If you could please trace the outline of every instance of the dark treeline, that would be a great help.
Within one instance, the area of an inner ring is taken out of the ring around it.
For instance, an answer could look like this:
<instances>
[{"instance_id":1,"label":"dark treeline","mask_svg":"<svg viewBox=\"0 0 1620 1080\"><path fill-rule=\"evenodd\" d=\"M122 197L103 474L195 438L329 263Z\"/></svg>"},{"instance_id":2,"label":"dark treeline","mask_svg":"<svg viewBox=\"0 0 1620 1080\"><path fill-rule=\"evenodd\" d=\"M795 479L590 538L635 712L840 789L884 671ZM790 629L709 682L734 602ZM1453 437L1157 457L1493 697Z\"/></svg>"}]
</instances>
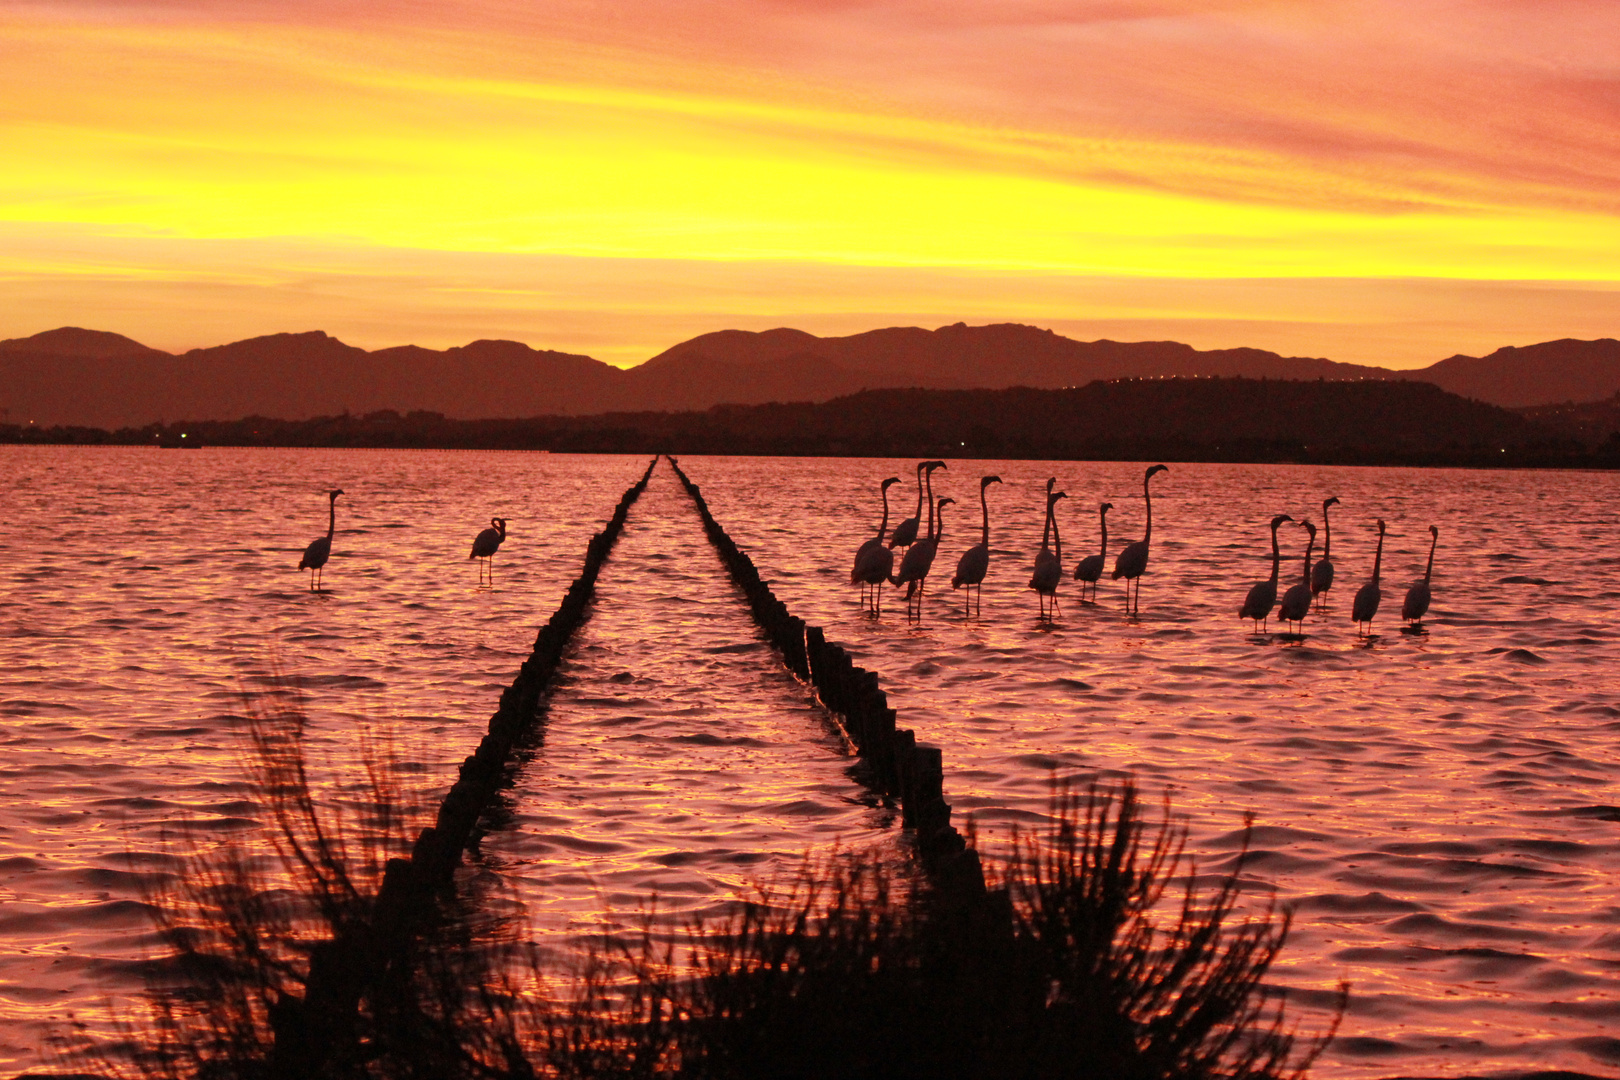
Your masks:
<instances>
[{"instance_id":1,"label":"dark treeline","mask_svg":"<svg viewBox=\"0 0 1620 1080\"><path fill-rule=\"evenodd\" d=\"M454 420L432 412L382 412L291 421L252 417L237 421L194 421L116 430L0 426L0 442L149 445L505 449L569 452L1132 460L1161 457L1192 461L1523 467L1620 467L1620 434L1586 423L1577 428L1545 409L1532 416L1470 400L1425 383L1375 380L1348 382L1200 378L1108 381L1062 390L871 390L819 404L722 405L700 412L648 412L520 419Z\"/></svg>"}]
</instances>

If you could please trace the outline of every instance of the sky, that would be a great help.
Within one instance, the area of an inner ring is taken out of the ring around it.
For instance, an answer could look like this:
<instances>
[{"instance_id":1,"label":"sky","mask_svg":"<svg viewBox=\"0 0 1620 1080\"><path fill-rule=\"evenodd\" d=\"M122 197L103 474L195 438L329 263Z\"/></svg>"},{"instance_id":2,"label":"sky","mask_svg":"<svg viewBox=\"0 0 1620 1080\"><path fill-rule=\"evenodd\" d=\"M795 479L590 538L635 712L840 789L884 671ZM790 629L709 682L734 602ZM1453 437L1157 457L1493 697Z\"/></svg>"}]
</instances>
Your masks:
<instances>
[{"instance_id":1,"label":"sky","mask_svg":"<svg viewBox=\"0 0 1620 1080\"><path fill-rule=\"evenodd\" d=\"M829 335L894 325L1025 322L1084 339L1178 339L1202 348L1245 346L1403 368L1552 338L1620 336L1620 5L1608 0L897 0L205 0L0 2L0 339L68 324L117 331L172 351L268 333L320 329L364 348L510 338L629 366L703 331L790 326Z\"/></svg>"}]
</instances>

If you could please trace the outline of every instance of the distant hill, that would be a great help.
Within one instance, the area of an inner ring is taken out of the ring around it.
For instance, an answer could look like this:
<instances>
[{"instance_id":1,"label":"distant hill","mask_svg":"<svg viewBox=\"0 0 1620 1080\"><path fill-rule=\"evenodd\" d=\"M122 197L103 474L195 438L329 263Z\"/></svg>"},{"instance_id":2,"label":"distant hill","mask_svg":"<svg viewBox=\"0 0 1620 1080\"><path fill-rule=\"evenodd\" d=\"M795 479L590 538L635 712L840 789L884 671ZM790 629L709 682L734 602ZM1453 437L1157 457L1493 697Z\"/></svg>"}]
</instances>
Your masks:
<instances>
[{"instance_id":1,"label":"distant hill","mask_svg":"<svg viewBox=\"0 0 1620 1080\"><path fill-rule=\"evenodd\" d=\"M347 413L431 411L463 419L706 409L720 403L819 402L865 390L909 388L950 389L1062 388L1132 378L1229 377L1299 380L1417 380L1491 404L1516 406L1601 400L1620 391L1620 341L1565 341L1500 350L1484 358L1455 356L1423 370L1402 371L1245 349L1199 351L1178 342L1083 342L1017 323L971 327L961 323L932 330L903 326L826 339L793 329L715 332L682 343L626 371L585 356L536 349L517 342L483 340L443 351L408 345L367 352L319 332L270 335L173 356L120 335L70 327L0 342L0 420L114 428L175 419L233 419L253 415L294 420Z\"/></svg>"},{"instance_id":2,"label":"distant hill","mask_svg":"<svg viewBox=\"0 0 1620 1080\"><path fill-rule=\"evenodd\" d=\"M1599 401L1620 392L1620 341L1607 338L1590 341L1564 339L1522 347L1503 347L1485 357L1454 356L1411 374L1460 395L1509 407L1518 407Z\"/></svg>"}]
</instances>

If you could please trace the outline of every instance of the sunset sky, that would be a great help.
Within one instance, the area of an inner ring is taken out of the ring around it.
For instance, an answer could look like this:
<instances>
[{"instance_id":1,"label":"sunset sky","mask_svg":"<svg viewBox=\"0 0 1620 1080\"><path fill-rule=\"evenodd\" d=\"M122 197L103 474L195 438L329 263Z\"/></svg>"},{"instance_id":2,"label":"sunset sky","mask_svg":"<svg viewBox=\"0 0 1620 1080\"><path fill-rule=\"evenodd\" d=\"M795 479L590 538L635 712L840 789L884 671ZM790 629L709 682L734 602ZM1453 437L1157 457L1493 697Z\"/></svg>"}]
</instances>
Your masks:
<instances>
[{"instance_id":1,"label":"sunset sky","mask_svg":"<svg viewBox=\"0 0 1620 1080\"><path fill-rule=\"evenodd\" d=\"M1607 0L1196 2L1192 0L580 0L0 2L0 339L67 324L114 330L174 350L278 331L321 329L363 347L507 337L629 365L705 330L789 325L828 335L898 324L1021 321L1082 338L1176 338L1204 348L1243 345L1401 367L1550 338L1620 336L1620 5Z\"/></svg>"}]
</instances>

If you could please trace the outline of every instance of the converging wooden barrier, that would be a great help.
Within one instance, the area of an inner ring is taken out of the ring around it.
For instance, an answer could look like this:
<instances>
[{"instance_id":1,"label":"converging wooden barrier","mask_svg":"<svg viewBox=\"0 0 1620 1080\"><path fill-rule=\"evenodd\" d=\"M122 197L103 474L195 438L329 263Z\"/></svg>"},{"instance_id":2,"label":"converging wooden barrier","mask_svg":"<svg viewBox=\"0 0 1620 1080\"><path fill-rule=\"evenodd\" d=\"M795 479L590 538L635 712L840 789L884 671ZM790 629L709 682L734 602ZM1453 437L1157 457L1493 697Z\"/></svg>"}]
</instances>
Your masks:
<instances>
[{"instance_id":1,"label":"converging wooden barrier","mask_svg":"<svg viewBox=\"0 0 1620 1080\"><path fill-rule=\"evenodd\" d=\"M839 723L855 751L871 768L877 788L899 800L905 826L912 830L917 849L935 885L962 899L984 898L985 882L978 854L951 823L951 806L944 801L942 752L939 748L918 742L913 730L897 728L897 719L875 673L856 665L844 647L826 640L823 630L793 615L764 582L749 555L740 549L713 516L698 485L691 481L674 457L665 456L696 506L708 536L736 585L743 591L756 622L780 652L785 666L810 686Z\"/></svg>"},{"instance_id":2,"label":"converging wooden barrier","mask_svg":"<svg viewBox=\"0 0 1620 1080\"><path fill-rule=\"evenodd\" d=\"M599 573L621 532L630 508L645 489L659 458L654 457L640 479L626 490L605 527L588 542L582 570L535 641L533 651L505 692L477 749L461 764L458 777L442 800L433 826L421 830L408 857L389 860L369 918L358 919L332 939L312 947L303 999L283 998L271 1012L276 1044L270 1070L278 1080L296 1080L320 1074L327 1064L351 1049L361 997L408 961L410 943L431 920L433 891L449 884L480 817L492 805L516 750L541 722L540 704L571 637L585 619Z\"/></svg>"}]
</instances>

